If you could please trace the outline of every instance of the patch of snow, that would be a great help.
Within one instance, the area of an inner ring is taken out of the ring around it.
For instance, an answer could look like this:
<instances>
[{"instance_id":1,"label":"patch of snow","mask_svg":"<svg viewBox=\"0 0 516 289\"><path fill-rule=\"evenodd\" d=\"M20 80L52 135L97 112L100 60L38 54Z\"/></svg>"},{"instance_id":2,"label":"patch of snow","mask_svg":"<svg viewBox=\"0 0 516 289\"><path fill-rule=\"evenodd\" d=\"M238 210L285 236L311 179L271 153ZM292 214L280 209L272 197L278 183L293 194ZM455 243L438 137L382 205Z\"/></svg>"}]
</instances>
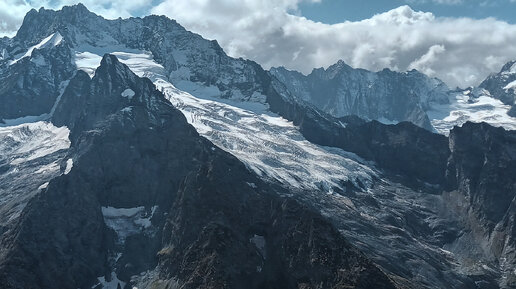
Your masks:
<instances>
[{"instance_id":1,"label":"patch of snow","mask_svg":"<svg viewBox=\"0 0 516 289\"><path fill-rule=\"evenodd\" d=\"M150 212L147 212L143 206L132 208L116 208L108 206L101 208L105 223L109 227L114 230L117 234L119 242L123 244L128 236L140 233L144 230L150 228L152 224L151 220L157 208L157 206L152 207Z\"/></svg>"},{"instance_id":2,"label":"patch of snow","mask_svg":"<svg viewBox=\"0 0 516 289\"><path fill-rule=\"evenodd\" d=\"M252 188L256 189L257 187L255 183L251 183L247 182L247 185Z\"/></svg>"},{"instance_id":3,"label":"patch of snow","mask_svg":"<svg viewBox=\"0 0 516 289\"><path fill-rule=\"evenodd\" d=\"M133 90L128 88L129 89L125 89L121 94L122 97L126 97L127 98L130 100L134 97L135 93Z\"/></svg>"},{"instance_id":4,"label":"patch of snow","mask_svg":"<svg viewBox=\"0 0 516 289\"><path fill-rule=\"evenodd\" d=\"M67 127L56 127L50 123L46 122L37 122L5 127L0 127L0 137L3 141L0 144L0 151L13 157L10 164L16 164L41 158L60 150L69 148L70 144L69 137L69 131Z\"/></svg>"},{"instance_id":5,"label":"patch of snow","mask_svg":"<svg viewBox=\"0 0 516 289\"><path fill-rule=\"evenodd\" d=\"M266 259L266 241L264 237L255 234L251 239L250 237L250 242L255 245L255 246L260 254L263 258L264 259Z\"/></svg>"},{"instance_id":6,"label":"patch of snow","mask_svg":"<svg viewBox=\"0 0 516 289\"><path fill-rule=\"evenodd\" d=\"M49 184L49 182L45 182L45 183L38 187L38 190L41 190L47 188Z\"/></svg>"},{"instance_id":7,"label":"patch of snow","mask_svg":"<svg viewBox=\"0 0 516 289\"><path fill-rule=\"evenodd\" d=\"M93 77L95 73L95 70L100 64L102 57L101 55L94 54L90 52L84 51L86 52L76 52L74 59L76 65L78 69L85 71L91 77Z\"/></svg>"},{"instance_id":8,"label":"patch of snow","mask_svg":"<svg viewBox=\"0 0 516 289\"><path fill-rule=\"evenodd\" d=\"M122 281L119 280L116 273L115 272L111 272L110 278L110 282L106 280L105 276L100 277L96 278L98 279L98 283L92 286L91 288L95 288L100 285L103 286L100 288L105 289L111 289L124 288L126 283Z\"/></svg>"},{"instance_id":9,"label":"patch of snow","mask_svg":"<svg viewBox=\"0 0 516 289\"><path fill-rule=\"evenodd\" d=\"M51 171L59 170L60 167L59 166L57 162L54 162L52 163L40 166L35 172L37 174L42 174L47 173ZM12 162L11 164L15 164L22 163L22 161L19 161L17 158L16 162Z\"/></svg>"},{"instance_id":10,"label":"patch of snow","mask_svg":"<svg viewBox=\"0 0 516 289\"><path fill-rule=\"evenodd\" d=\"M71 159L68 159L66 163L66 167L64 173L66 175L70 172L73 166L73 159L69 158Z\"/></svg>"},{"instance_id":11,"label":"patch of snow","mask_svg":"<svg viewBox=\"0 0 516 289\"><path fill-rule=\"evenodd\" d=\"M151 219L153 216L157 208L157 206L153 206L151 209L151 213L145 217L136 218L134 221L135 224L140 226L145 229L147 229L151 227L152 223L151 224Z\"/></svg>"},{"instance_id":12,"label":"patch of snow","mask_svg":"<svg viewBox=\"0 0 516 289\"><path fill-rule=\"evenodd\" d=\"M506 71L502 72L503 75L507 75L516 74L516 63L514 63L508 71Z\"/></svg>"}]
</instances>

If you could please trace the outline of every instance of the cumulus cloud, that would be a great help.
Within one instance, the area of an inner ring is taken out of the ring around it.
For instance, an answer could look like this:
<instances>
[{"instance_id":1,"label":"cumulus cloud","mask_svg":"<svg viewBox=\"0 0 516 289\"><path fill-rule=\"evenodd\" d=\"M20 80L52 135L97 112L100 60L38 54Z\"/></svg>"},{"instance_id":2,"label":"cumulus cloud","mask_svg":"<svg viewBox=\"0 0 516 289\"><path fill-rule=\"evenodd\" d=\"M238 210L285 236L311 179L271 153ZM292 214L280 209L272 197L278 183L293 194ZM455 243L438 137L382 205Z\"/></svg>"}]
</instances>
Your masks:
<instances>
[{"instance_id":1,"label":"cumulus cloud","mask_svg":"<svg viewBox=\"0 0 516 289\"><path fill-rule=\"evenodd\" d=\"M446 51L444 45L432 45L428 50L428 52L423 55L419 58L414 61L409 65L409 69L416 69L430 76L435 76L435 72L432 67L436 61L439 61L439 55Z\"/></svg>"},{"instance_id":2,"label":"cumulus cloud","mask_svg":"<svg viewBox=\"0 0 516 289\"><path fill-rule=\"evenodd\" d=\"M375 70L380 70L386 67L398 71L417 69L432 76L439 77L451 86L465 86L476 85L490 73L499 70L504 63L516 57L516 26L491 18L478 20L467 18L441 18L429 13L413 11L409 6L403 6L361 21L327 24L310 20L301 16L298 7L301 1L320 2L317 0L164 0L158 4L152 0L137 1L129 0L85 0L85 5L92 11L111 18L131 15L143 11L166 15L176 20L188 29L198 33L209 39L216 39L229 55L248 58L257 61L265 67L282 66L308 73L315 67L326 67L341 59L354 67ZM71 4L72 0L40 0L35 6L43 6L58 8L65 4ZM28 6L23 0L0 0L0 6L18 6L20 10ZM6 20L0 28L18 26L14 20ZM48 1L54 5L46 5L44 1ZM13 16L17 13L6 13ZM447 0L433 0L443 2Z\"/></svg>"}]
</instances>

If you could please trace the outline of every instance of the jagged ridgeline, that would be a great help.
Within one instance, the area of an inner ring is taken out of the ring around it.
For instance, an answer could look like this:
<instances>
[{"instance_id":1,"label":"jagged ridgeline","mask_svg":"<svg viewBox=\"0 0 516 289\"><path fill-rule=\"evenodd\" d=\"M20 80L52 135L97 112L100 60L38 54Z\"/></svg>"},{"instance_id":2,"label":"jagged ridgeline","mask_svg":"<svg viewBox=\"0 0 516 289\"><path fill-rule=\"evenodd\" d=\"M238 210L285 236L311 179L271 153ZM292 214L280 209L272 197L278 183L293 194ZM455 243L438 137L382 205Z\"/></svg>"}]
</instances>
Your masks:
<instances>
[{"instance_id":1,"label":"jagged ridgeline","mask_svg":"<svg viewBox=\"0 0 516 289\"><path fill-rule=\"evenodd\" d=\"M450 91L444 83L415 71L400 73L387 70L372 72L349 67L341 61L327 69L317 69L307 76L281 68L266 70L253 61L229 57L216 42L207 40L163 16L106 20L79 4L58 10L30 10L15 38L0 38L0 288L362 288L513 288L516 283L515 205L516 187L516 133L482 123L465 122L496 111L488 120L497 125L511 127L512 119L506 114L511 103L502 96L511 92L512 65L507 64L498 83L493 75L480 88ZM450 120L449 116L458 111L462 117Z\"/></svg>"}]
</instances>

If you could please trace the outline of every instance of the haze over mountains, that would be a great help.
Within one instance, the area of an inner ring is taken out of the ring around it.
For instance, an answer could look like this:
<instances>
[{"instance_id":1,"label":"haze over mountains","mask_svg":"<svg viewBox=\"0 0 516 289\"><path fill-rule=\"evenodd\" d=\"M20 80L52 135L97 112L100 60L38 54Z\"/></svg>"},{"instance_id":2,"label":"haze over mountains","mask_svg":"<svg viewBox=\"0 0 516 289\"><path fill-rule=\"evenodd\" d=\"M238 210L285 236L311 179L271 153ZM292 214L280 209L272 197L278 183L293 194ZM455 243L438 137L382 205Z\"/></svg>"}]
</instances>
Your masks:
<instances>
[{"instance_id":1,"label":"haze over mountains","mask_svg":"<svg viewBox=\"0 0 516 289\"><path fill-rule=\"evenodd\" d=\"M418 72L369 71L351 68L341 61L327 69L316 69L309 75L276 67L267 71L253 61L229 57L215 41L208 41L164 16L106 20L79 4L56 11L43 9L29 11L15 37L0 40L0 120L0 272L0 282L7 288L269 288L513 288L516 284L516 131L516 119L512 115L516 79L513 62L475 88L451 90L442 82Z\"/></svg>"}]
</instances>

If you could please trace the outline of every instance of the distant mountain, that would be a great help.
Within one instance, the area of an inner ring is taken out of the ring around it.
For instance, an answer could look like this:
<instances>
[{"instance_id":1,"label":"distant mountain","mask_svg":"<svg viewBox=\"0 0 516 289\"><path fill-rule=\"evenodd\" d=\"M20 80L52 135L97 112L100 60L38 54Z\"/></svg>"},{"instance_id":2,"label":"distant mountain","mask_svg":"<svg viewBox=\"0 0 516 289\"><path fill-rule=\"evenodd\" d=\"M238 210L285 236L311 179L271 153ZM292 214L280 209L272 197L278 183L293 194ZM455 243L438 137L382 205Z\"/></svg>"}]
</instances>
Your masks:
<instances>
[{"instance_id":1,"label":"distant mountain","mask_svg":"<svg viewBox=\"0 0 516 289\"><path fill-rule=\"evenodd\" d=\"M509 115L516 118L516 61L511 61L504 65L499 73L490 75L487 79L482 82L479 87L484 89L488 91L492 97L496 98L501 100L504 104L512 106L511 110L509 111Z\"/></svg>"},{"instance_id":2,"label":"distant mountain","mask_svg":"<svg viewBox=\"0 0 516 289\"><path fill-rule=\"evenodd\" d=\"M404 121L409 121L428 130L432 130L432 126L428 117L425 112L429 108L431 103L437 103L441 104L448 103L449 88L441 81L427 76L415 70L403 73L399 73L386 69L379 72L373 72L362 69L354 69L341 61L325 69L321 68L315 69L307 76L295 71L290 71L284 68L271 68L271 73L286 85L289 90L297 97L336 117L341 117L349 115L355 115L368 120L378 120L389 123L396 123Z\"/></svg>"}]
</instances>

